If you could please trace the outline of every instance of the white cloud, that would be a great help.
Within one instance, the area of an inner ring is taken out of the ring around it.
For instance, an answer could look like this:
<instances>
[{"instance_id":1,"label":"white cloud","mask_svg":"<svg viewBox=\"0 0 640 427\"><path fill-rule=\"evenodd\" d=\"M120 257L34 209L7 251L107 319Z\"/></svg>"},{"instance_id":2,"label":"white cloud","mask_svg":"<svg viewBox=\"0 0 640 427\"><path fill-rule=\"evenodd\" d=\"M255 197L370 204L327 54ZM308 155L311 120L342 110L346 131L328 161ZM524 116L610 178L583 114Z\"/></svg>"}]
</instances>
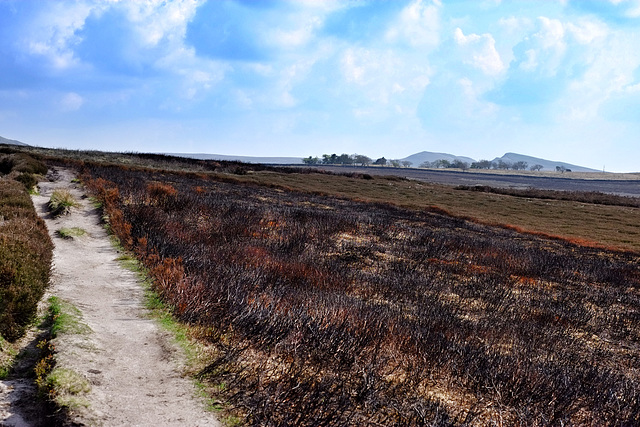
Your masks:
<instances>
[{"instance_id":1,"label":"white cloud","mask_svg":"<svg viewBox=\"0 0 640 427\"><path fill-rule=\"evenodd\" d=\"M582 77L571 84L567 98L562 103L564 109L569 112L568 117L574 119L586 119L591 120L600 114L599 110L603 104L619 98L638 97L638 83L633 74L640 66L640 53L635 48L637 42L635 37L624 36L616 32L611 32L606 38L588 46L593 50L587 69Z\"/></svg>"},{"instance_id":2,"label":"white cloud","mask_svg":"<svg viewBox=\"0 0 640 427\"><path fill-rule=\"evenodd\" d=\"M75 111L79 109L84 104L84 100L81 96L74 92L70 92L63 96L59 104L62 111L67 112Z\"/></svg>"},{"instance_id":3,"label":"white cloud","mask_svg":"<svg viewBox=\"0 0 640 427\"><path fill-rule=\"evenodd\" d=\"M640 0L609 0L609 2L616 6L622 5L626 7L624 11L624 16L631 18L636 18L640 17Z\"/></svg>"},{"instance_id":4,"label":"white cloud","mask_svg":"<svg viewBox=\"0 0 640 427\"><path fill-rule=\"evenodd\" d=\"M498 52L495 47L495 40L491 34L482 34L484 35L470 34L466 37L460 28L456 28L454 35L454 39L461 50L463 55L463 62L481 70L488 75L496 75L501 73L505 67Z\"/></svg>"},{"instance_id":5,"label":"white cloud","mask_svg":"<svg viewBox=\"0 0 640 427\"><path fill-rule=\"evenodd\" d=\"M142 45L148 47L152 47L156 46L164 39L171 41L181 41L184 37L188 22L192 19L203 0L176 0L169 2L162 0L148 0L144 1L125 1L117 3L126 10L128 18L134 25L135 31Z\"/></svg>"},{"instance_id":6,"label":"white cloud","mask_svg":"<svg viewBox=\"0 0 640 427\"><path fill-rule=\"evenodd\" d=\"M321 27L323 20L316 16L313 16L303 21L302 24L292 29L287 29L277 28L273 30L269 36L270 41L280 47L289 48L302 46L308 43L312 38L316 30Z\"/></svg>"},{"instance_id":7,"label":"white cloud","mask_svg":"<svg viewBox=\"0 0 640 427\"><path fill-rule=\"evenodd\" d=\"M421 62L416 61L415 52L397 51L389 49L370 49L350 47L342 52L339 58L340 68L344 82L336 82L335 85L349 104L360 105L367 105L368 108L356 107L360 112L355 118L372 117L381 120L400 114L412 116L416 110L425 89L430 82L432 71L423 58ZM362 110L366 110L368 114L362 114Z\"/></svg>"},{"instance_id":8,"label":"white cloud","mask_svg":"<svg viewBox=\"0 0 640 427\"><path fill-rule=\"evenodd\" d=\"M533 70L538 67L537 55L536 50L532 49L528 49L530 50L525 51L526 60L522 61L519 65L519 68L527 71L532 70Z\"/></svg>"},{"instance_id":9,"label":"white cloud","mask_svg":"<svg viewBox=\"0 0 640 427\"><path fill-rule=\"evenodd\" d=\"M605 25L599 22L589 21L585 20L576 24L572 23L568 23L566 26L568 34L571 34L576 41L581 44L589 44L599 39L602 39L608 35L609 31Z\"/></svg>"},{"instance_id":10,"label":"white cloud","mask_svg":"<svg viewBox=\"0 0 640 427\"><path fill-rule=\"evenodd\" d=\"M347 82L363 85L369 83L372 79L367 75L369 74L378 67L374 57L368 49L360 49L348 48L344 53L342 57L341 64L343 74Z\"/></svg>"},{"instance_id":11,"label":"white cloud","mask_svg":"<svg viewBox=\"0 0 640 427\"><path fill-rule=\"evenodd\" d=\"M395 21L391 25L386 34L387 40L391 42L403 41L414 47L434 47L438 45L440 36L440 18L439 13L441 6L440 1L432 1L416 0L403 9Z\"/></svg>"},{"instance_id":12,"label":"white cloud","mask_svg":"<svg viewBox=\"0 0 640 427\"><path fill-rule=\"evenodd\" d=\"M83 26L85 20L93 8L84 2L65 3L59 2L45 2L44 6L30 22L25 22L23 32L20 43L25 51L30 54L45 57L55 69L65 69L74 66L77 62L73 52L73 45L78 41L75 32Z\"/></svg>"},{"instance_id":13,"label":"white cloud","mask_svg":"<svg viewBox=\"0 0 640 427\"><path fill-rule=\"evenodd\" d=\"M565 31L561 22L556 19L552 19L542 16L537 19L540 27L539 31L534 34L533 38L537 40L543 49L553 49L563 51L566 47L564 40Z\"/></svg>"},{"instance_id":14,"label":"white cloud","mask_svg":"<svg viewBox=\"0 0 640 427\"><path fill-rule=\"evenodd\" d=\"M543 17L539 17L537 21L538 26L534 33L526 37L519 45L524 57L520 57L516 63L519 69L535 72L544 77L551 77L556 75L562 66L567 51L566 32L564 26L560 20Z\"/></svg>"}]
</instances>

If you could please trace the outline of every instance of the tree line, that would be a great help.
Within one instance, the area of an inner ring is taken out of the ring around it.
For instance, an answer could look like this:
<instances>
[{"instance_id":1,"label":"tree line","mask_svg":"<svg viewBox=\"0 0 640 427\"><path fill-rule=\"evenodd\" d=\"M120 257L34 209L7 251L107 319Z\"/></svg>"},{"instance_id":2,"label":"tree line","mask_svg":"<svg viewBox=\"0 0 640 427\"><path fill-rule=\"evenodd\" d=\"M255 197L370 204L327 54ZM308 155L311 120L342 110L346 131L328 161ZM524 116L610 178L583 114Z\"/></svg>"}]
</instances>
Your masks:
<instances>
[{"instance_id":1,"label":"tree line","mask_svg":"<svg viewBox=\"0 0 640 427\"><path fill-rule=\"evenodd\" d=\"M406 160L388 160L384 157L374 160L367 156L360 154L333 154L323 154L322 157L314 156L306 157L302 159L305 165L329 165L378 166L403 167L407 168L413 166L413 162ZM422 162L419 167L423 168L448 169L460 169L465 170L469 169L524 170L540 171L545 167L540 164L536 164L530 167L527 162L521 161L510 163L500 160L497 161L483 160L471 163L456 159L451 161L444 159L439 159L432 162ZM555 169L560 172L569 172L572 170L559 166Z\"/></svg>"},{"instance_id":2,"label":"tree line","mask_svg":"<svg viewBox=\"0 0 640 427\"><path fill-rule=\"evenodd\" d=\"M388 160L384 157L374 160L365 155L355 154L343 154L339 155L335 154L323 154L321 158L310 156L301 160L307 165L343 165L366 166L374 165L379 166L404 167L409 167L413 165L413 163L409 161L393 160Z\"/></svg>"},{"instance_id":3,"label":"tree line","mask_svg":"<svg viewBox=\"0 0 640 427\"><path fill-rule=\"evenodd\" d=\"M322 157L312 156L302 159L305 165L338 165L371 166L369 165L394 167L398 168L403 167L411 167L413 162L405 160L387 160L384 156L375 160L365 155L357 154L343 154L339 155L335 154L323 154ZM444 159L439 159L431 162L425 161L418 166L421 168L446 168L466 170L470 169L523 170L540 171L545 167L540 164L536 164L529 166L528 162L523 161L519 161L511 163L500 160L495 161L481 160L471 163L456 159L452 161ZM555 170L562 173L572 171L562 166L557 166Z\"/></svg>"}]
</instances>

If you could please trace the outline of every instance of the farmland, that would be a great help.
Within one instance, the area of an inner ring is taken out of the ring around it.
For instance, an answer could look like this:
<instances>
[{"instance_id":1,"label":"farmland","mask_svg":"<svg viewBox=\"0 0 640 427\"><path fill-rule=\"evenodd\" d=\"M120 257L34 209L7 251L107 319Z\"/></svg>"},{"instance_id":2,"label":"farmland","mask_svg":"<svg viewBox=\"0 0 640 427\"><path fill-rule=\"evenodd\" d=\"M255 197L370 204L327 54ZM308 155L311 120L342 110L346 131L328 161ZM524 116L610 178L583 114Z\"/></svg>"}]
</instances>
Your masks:
<instances>
[{"instance_id":1,"label":"farmland","mask_svg":"<svg viewBox=\"0 0 640 427\"><path fill-rule=\"evenodd\" d=\"M103 203L111 227L125 247L137 255L154 281L155 290L211 349L211 360L198 377L215 385L214 393L247 425L401 425L522 424L526 425L589 424L636 424L640 422L639 342L640 273L637 253L605 247L620 246L597 235L584 245L585 230L572 226L567 230L572 239L550 238L543 233L562 234L538 217L534 233L519 233L521 226L495 227L489 221L468 220L483 197L497 197L512 208L525 201L572 208L583 206L601 215L609 209L634 217L636 208L448 189L451 216L436 203L438 187L429 187L435 198L410 204L400 190L417 184L392 179L269 172L231 174L198 170L194 173L85 162L79 165L83 182ZM332 184L341 197L328 197ZM633 236L627 246L637 245Z\"/></svg>"}]
</instances>

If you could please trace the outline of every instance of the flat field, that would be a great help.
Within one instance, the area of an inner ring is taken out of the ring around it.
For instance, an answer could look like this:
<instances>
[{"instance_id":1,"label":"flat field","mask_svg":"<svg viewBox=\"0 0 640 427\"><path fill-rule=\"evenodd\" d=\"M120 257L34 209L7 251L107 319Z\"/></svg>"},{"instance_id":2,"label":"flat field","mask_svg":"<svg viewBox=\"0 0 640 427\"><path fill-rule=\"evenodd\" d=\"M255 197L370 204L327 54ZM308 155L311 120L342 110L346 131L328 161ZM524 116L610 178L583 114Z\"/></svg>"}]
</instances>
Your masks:
<instances>
[{"instance_id":1,"label":"flat field","mask_svg":"<svg viewBox=\"0 0 640 427\"><path fill-rule=\"evenodd\" d=\"M103 203L112 228L126 247L137 254L154 280L155 289L183 321L190 323L211 349L211 362L198 375L216 386L213 393L246 425L636 425L640 423L640 260L637 252L612 250L609 246L638 249L638 207L588 203L586 195L575 195L574 200L496 194L392 178L258 171L242 166L221 171L176 172L87 163L82 164L82 180ZM617 229L637 232L626 236L609 236ZM538 234L518 232L522 227Z\"/></svg>"},{"instance_id":2,"label":"flat field","mask_svg":"<svg viewBox=\"0 0 640 427\"><path fill-rule=\"evenodd\" d=\"M526 193L516 196L508 194L463 190L455 186L388 176L373 176L369 179L355 179L366 175L356 173L352 176L325 174L304 174L257 171L246 175L233 176L234 180L300 191L338 196L367 202L388 203L418 211L435 207L447 211L450 215L486 224L508 226L518 230L562 237L588 244L621 249L640 251L640 198L611 196L613 200L608 204L590 202L581 192L542 191L538 194L527 197ZM591 192L597 191L599 187L584 187Z\"/></svg>"}]
</instances>

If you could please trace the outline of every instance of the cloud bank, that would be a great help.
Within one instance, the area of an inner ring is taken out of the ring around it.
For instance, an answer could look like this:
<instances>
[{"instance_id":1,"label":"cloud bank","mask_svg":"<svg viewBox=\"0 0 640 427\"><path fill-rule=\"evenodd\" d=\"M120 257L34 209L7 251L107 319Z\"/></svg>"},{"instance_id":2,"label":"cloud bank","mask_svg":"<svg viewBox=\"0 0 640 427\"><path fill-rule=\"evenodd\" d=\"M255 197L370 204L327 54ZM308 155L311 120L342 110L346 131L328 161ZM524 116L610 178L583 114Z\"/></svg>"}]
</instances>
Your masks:
<instances>
[{"instance_id":1,"label":"cloud bank","mask_svg":"<svg viewBox=\"0 0 640 427\"><path fill-rule=\"evenodd\" d=\"M560 158L587 166L617 170L640 170L638 146L640 99L640 0L586 0L501 2L485 0L476 2L427 0L387 1L330 1L150 0L142 2L88 0L45 2L33 0L1 0L0 9L0 135L39 145L142 151L181 151L247 155L316 155L328 152L364 153L371 156L402 157L420 151L443 151L479 158L492 158L510 150L540 157Z\"/></svg>"}]
</instances>

